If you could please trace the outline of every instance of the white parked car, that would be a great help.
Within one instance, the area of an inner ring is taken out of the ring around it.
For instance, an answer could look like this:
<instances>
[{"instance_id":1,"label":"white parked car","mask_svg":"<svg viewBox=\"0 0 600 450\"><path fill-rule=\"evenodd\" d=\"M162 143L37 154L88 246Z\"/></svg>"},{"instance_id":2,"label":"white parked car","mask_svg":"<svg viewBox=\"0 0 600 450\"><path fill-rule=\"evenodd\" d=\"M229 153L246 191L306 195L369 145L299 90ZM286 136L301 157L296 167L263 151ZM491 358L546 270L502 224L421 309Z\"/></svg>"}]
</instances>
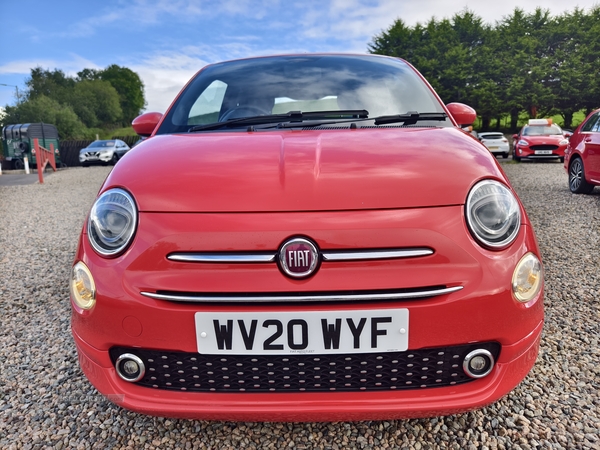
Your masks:
<instances>
[{"instance_id":1,"label":"white parked car","mask_svg":"<svg viewBox=\"0 0 600 450\"><path fill-rule=\"evenodd\" d=\"M106 164L110 163L114 165L117 161L129 151L130 147L124 142L118 139L113 139L111 140L97 140L93 142L87 147L80 150L79 159L81 165L85 167L91 164Z\"/></svg>"},{"instance_id":2,"label":"white parked car","mask_svg":"<svg viewBox=\"0 0 600 450\"><path fill-rule=\"evenodd\" d=\"M500 155L504 158L508 157L510 148L509 143L506 137L500 132L479 132L478 135L479 140L487 147L494 156Z\"/></svg>"}]
</instances>

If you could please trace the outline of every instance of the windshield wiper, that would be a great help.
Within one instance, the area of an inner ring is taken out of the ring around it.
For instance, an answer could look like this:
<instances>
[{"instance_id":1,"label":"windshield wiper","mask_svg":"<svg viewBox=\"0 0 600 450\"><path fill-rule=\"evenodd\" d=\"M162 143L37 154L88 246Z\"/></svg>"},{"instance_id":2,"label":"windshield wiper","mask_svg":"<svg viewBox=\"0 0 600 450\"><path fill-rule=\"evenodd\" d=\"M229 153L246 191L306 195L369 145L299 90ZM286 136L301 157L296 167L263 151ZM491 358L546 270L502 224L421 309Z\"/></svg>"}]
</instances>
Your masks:
<instances>
[{"instance_id":1,"label":"windshield wiper","mask_svg":"<svg viewBox=\"0 0 600 450\"><path fill-rule=\"evenodd\" d=\"M444 121L448 117L446 113L442 112L421 113L412 111L410 111L404 114L392 115L381 116L374 118L374 124L377 125L389 124L401 122L404 122L404 125L411 125L415 124L419 121L424 121L428 120L437 121Z\"/></svg>"},{"instance_id":2,"label":"windshield wiper","mask_svg":"<svg viewBox=\"0 0 600 450\"><path fill-rule=\"evenodd\" d=\"M322 120L316 120L300 122L293 122L279 123L276 128L306 128L317 127L323 125L353 122L374 120L374 125L380 125L404 122L403 125L413 125L420 121L425 121L429 120L434 121L444 121L447 117L446 113L440 112L428 113L408 112L404 114L380 116L379 117L371 118L366 117L358 119L346 119L330 120L326 121Z\"/></svg>"},{"instance_id":3,"label":"windshield wiper","mask_svg":"<svg viewBox=\"0 0 600 450\"><path fill-rule=\"evenodd\" d=\"M368 118L368 110L335 110L333 111L311 111L307 112L293 111L283 114L264 115L258 116L245 117L203 125L192 126L188 132L215 130L221 128L236 126L255 125L286 122L296 123L300 123L307 119L321 118L334 120L339 119L351 119L343 116L352 116L352 118L363 119Z\"/></svg>"}]
</instances>

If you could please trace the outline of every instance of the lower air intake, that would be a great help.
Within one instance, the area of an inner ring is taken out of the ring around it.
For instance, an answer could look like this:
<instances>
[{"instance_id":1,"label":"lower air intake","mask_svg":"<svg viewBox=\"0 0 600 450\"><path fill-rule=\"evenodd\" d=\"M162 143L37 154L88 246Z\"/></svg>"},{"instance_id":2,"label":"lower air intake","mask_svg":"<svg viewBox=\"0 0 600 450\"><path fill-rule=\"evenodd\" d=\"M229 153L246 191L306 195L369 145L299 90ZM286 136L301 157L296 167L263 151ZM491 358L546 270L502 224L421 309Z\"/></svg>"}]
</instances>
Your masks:
<instances>
[{"instance_id":1,"label":"lower air intake","mask_svg":"<svg viewBox=\"0 0 600 450\"><path fill-rule=\"evenodd\" d=\"M496 360L500 350L500 344L491 343L422 349L414 351L366 354L310 355L203 355L196 353L175 352L116 347L110 350L113 365L122 353L134 354L142 360L146 368L145 375L135 384L151 388L182 391L203 392L283 392L372 391L428 388L453 385L473 381L463 370L463 359L475 349L486 349Z\"/></svg>"}]
</instances>

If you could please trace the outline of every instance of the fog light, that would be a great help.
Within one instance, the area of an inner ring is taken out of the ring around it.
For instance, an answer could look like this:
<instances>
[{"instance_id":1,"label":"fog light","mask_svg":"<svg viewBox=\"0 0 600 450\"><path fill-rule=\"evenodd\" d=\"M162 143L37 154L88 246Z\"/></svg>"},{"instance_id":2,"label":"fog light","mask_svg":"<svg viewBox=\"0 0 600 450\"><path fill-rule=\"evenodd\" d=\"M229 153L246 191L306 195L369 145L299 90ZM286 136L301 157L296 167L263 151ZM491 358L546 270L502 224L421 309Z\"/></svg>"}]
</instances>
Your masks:
<instances>
[{"instance_id":1,"label":"fog light","mask_svg":"<svg viewBox=\"0 0 600 450\"><path fill-rule=\"evenodd\" d=\"M542 266L540 260L532 253L528 253L523 256L515 268L512 279L512 288L515 298L520 302L524 303L532 300L540 291L542 285L543 277Z\"/></svg>"},{"instance_id":2,"label":"fog light","mask_svg":"<svg viewBox=\"0 0 600 450\"><path fill-rule=\"evenodd\" d=\"M493 368L494 364L494 359L492 354L488 350L482 349L478 349L469 353L465 358L463 362L463 369L468 376L472 378L482 378L489 374Z\"/></svg>"},{"instance_id":3,"label":"fog light","mask_svg":"<svg viewBox=\"0 0 600 450\"><path fill-rule=\"evenodd\" d=\"M89 310L95 305L96 299L96 289L94 280L90 271L86 265L82 262L78 262L73 266L70 286L71 296L76 305L85 310Z\"/></svg>"},{"instance_id":4,"label":"fog light","mask_svg":"<svg viewBox=\"0 0 600 450\"><path fill-rule=\"evenodd\" d=\"M128 353L119 356L115 364L116 371L120 378L129 382L136 382L143 378L145 371L145 366L142 360L135 355Z\"/></svg>"}]
</instances>

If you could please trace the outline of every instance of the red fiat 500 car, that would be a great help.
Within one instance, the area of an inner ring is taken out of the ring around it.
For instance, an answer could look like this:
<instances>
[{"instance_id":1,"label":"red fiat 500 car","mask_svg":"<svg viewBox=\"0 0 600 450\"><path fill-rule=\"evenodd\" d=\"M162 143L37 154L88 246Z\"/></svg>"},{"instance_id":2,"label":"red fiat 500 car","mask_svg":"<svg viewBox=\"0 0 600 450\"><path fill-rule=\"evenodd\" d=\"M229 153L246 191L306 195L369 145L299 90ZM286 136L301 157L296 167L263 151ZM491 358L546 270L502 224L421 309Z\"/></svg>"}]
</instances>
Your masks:
<instances>
[{"instance_id":1,"label":"red fiat 500 car","mask_svg":"<svg viewBox=\"0 0 600 450\"><path fill-rule=\"evenodd\" d=\"M444 105L423 77L404 60L372 55L296 55L237 60L206 66L187 84L164 116L150 112L133 121L138 134L151 136L128 153L106 179L83 228L72 272L72 329L82 369L94 386L120 406L143 413L172 417L252 421L326 421L401 418L450 414L490 404L509 392L526 376L536 360L543 321L543 275L537 243L527 215L491 152L460 128L474 121L476 112L462 104Z\"/></svg>"},{"instance_id":2,"label":"red fiat 500 car","mask_svg":"<svg viewBox=\"0 0 600 450\"><path fill-rule=\"evenodd\" d=\"M518 134L513 135L514 149L512 158L516 161L521 161L521 159L558 159L562 162L564 161L565 153L569 141L559 126L552 123L552 119L530 119L528 125L524 126Z\"/></svg>"},{"instance_id":3,"label":"red fiat 500 car","mask_svg":"<svg viewBox=\"0 0 600 450\"><path fill-rule=\"evenodd\" d=\"M569 187L572 193L589 193L593 190L594 186L600 185L600 110L596 110L589 114L585 121L579 126L571 136L567 150L565 154L565 161L564 165L569 177Z\"/></svg>"}]
</instances>

